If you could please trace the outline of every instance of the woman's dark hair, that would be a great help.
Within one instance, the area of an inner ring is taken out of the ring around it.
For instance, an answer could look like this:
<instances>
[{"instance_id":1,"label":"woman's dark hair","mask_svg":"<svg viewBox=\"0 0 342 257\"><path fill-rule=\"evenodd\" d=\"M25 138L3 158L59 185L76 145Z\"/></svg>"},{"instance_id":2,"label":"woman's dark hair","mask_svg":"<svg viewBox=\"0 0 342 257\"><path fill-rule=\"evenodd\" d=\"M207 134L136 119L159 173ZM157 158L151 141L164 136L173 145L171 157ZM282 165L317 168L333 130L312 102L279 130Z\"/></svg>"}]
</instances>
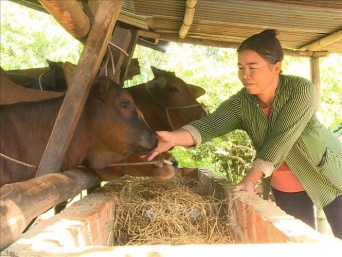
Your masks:
<instances>
[{"instance_id":1,"label":"woman's dark hair","mask_svg":"<svg viewBox=\"0 0 342 257\"><path fill-rule=\"evenodd\" d=\"M270 64L274 64L278 62L283 60L284 55L282 47L279 41L276 37L277 31L273 29L267 29L258 34L256 34L244 40L237 50L238 54L239 53L245 50L251 50L256 52Z\"/></svg>"}]
</instances>

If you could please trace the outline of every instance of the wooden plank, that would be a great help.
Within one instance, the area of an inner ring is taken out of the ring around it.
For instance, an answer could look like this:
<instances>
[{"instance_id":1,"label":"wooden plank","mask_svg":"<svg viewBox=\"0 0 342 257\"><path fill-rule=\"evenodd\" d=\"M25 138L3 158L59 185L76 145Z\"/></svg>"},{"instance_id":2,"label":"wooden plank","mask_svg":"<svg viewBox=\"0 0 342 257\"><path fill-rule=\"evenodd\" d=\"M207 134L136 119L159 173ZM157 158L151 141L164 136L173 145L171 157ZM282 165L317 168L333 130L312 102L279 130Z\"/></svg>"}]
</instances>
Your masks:
<instances>
[{"instance_id":1,"label":"wooden plank","mask_svg":"<svg viewBox=\"0 0 342 257\"><path fill-rule=\"evenodd\" d=\"M46 174L59 171L68 148L91 87L97 73L106 50L107 44L112 32L122 6L124 0L117 0L115 1L101 1L100 5L83 51L78 64L76 68L69 88L56 120L55 125L46 148L39 166L36 176L40 176Z\"/></svg>"},{"instance_id":2,"label":"wooden plank","mask_svg":"<svg viewBox=\"0 0 342 257\"><path fill-rule=\"evenodd\" d=\"M120 84L120 78L122 71L122 65L125 59L129 58L128 48L132 39L132 34L130 30L125 29L118 27L114 30L113 41L119 41L115 39L117 38L120 39L120 43L118 46L126 52L124 52L118 49L114 52L114 59L118 68L116 71L115 75L114 80L116 83Z\"/></svg>"},{"instance_id":3,"label":"wooden plank","mask_svg":"<svg viewBox=\"0 0 342 257\"><path fill-rule=\"evenodd\" d=\"M111 77L116 83L120 84L121 66L124 60L129 57L126 54L126 53L132 38L132 34L130 30L124 29L118 26L116 26L114 30L112 38L110 40L109 47L107 51L106 56L103 61L101 69L100 74ZM114 69L113 67L113 63L114 61Z\"/></svg>"},{"instance_id":4,"label":"wooden plank","mask_svg":"<svg viewBox=\"0 0 342 257\"><path fill-rule=\"evenodd\" d=\"M122 64L121 69L120 77L118 80L120 81L120 85L123 87L124 86L124 82L130 70L131 71L134 70L133 66L131 70L131 65L132 59L136 45L138 41L138 37L139 38L135 30L132 34L132 37L130 43L128 47L127 52L129 55L128 57L124 59ZM134 75L136 74L131 74Z\"/></svg>"},{"instance_id":5,"label":"wooden plank","mask_svg":"<svg viewBox=\"0 0 342 257\"><path fill-rule=\"evenodd\" d=\"M0 192L0 239L0 251L11 244L18 239L21 234L32 220L54 206L69 199L74 197L83 190L98 184L99 180L92 171L85 169L76 169L68 171L41 176L27 181L8 184L1 187Z\"/></svg>"}]
</instances>

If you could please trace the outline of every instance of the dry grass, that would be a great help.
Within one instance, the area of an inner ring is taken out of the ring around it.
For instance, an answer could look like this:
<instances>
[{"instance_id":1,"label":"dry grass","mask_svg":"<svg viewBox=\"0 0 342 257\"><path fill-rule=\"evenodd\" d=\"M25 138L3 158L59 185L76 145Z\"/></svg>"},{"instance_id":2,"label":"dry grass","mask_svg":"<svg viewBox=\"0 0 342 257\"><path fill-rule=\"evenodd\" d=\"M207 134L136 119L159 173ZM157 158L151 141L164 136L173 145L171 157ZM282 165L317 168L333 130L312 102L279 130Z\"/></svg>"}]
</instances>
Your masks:
<instances>
[{"instance_id":1,"label":"dry grass","mask_svg":"<svg viewBox=\"0 0 342 257\"><path fill-rule=\"evenodd\" d=\"M142 178L126 178L118 182L118 193L122 202L115 207L114 228L114 245L144 245L167 244L173 245L190 244L223 244L232 243L232 239L230 233L226 220L219 216L223 209L228 207L225 201L221 202L210 196L201 196L196 193L196 188L184 184L184 181L177 177L165 182L159 182L152 179Z\"/></svg>"}]
</instances>

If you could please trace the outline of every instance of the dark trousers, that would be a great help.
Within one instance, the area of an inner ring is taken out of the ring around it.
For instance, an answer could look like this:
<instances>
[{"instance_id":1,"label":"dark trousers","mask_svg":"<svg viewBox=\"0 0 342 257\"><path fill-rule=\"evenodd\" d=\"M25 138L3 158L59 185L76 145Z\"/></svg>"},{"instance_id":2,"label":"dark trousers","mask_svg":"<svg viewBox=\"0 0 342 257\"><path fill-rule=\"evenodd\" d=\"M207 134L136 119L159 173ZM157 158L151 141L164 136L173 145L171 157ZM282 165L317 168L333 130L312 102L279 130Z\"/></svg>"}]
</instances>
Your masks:
<instances>
[{"instance_id":1,"label":"dark trousers","mask_svg":"<svg viewBox=\"0 0 342 257\"><path fill-rule=\"evenodd\" d=\"M335 236L336 237L342 240L342 195L336 197L335 200L323 208L324 211L327 219Z\"/></svg>"},{"instance_id":2,"label":"dark trousers","mask_svg":"<svg viewBox=\"0 0 342 257\"><path fill-rule=\"evenodd\" d=\"M288 214L293 216L298 219L302 220L302 221L310 226L315 229L315 218L314 205L312 201L308 195L305 191L292 193L282 192L272 188L272 192L275 200L276 205L286 212ZM323 208L328 222L330 225L333 233L335 237L342 239L342 195L340 195L332 202Z\"/></svg>"}]
</instances>

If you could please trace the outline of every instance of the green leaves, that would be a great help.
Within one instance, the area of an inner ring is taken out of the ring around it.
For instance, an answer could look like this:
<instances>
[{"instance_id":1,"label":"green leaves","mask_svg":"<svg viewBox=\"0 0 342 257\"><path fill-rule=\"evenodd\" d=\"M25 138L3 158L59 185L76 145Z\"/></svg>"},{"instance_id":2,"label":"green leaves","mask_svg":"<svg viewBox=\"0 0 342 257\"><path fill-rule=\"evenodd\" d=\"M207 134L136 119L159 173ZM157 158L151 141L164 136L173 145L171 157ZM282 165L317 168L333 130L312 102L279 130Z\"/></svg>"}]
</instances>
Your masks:
<instances>
[{"instance_id":1,"label":"green leaves","mask_svg":"<svg viewBox=\"0 0 342 257\"><path fill-rule=\"evenodd\" d=\"M69 61L73 63L77 63L81 52L83 49L83 45L64 30L53 17L47 14L40 12L31 9L15 3L7 1L1 1L1 16L0 33L1 41L0 45L1 49L1 67L6 70L15 69L24 69L36 67L42 67L47 66L46 59L57 61Z\"/></svg>"}]
</instances>

